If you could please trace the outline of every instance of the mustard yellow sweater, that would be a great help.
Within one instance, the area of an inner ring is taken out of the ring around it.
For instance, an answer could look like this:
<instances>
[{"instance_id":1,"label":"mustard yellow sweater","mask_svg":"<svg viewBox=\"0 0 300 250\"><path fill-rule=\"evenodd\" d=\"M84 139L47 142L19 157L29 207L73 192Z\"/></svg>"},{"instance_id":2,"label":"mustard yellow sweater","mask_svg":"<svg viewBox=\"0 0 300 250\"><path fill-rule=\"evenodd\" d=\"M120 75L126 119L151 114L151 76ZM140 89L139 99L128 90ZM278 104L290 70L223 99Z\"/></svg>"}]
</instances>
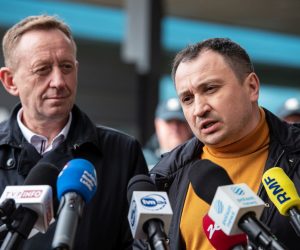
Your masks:
<instances>
[{"instance_id":1,"label":"mustard yellow sweater","mask_svg":"<svg viewBox=\"0 0 300 250\"><path fill-rule=\"evenodd\" d=\"M232 179L233 183L245 183L255 192L257 192L260 184L265 163L268 155L269 137L269 131L265 116L264 111L260 108L261 117L260 121L256 128L249 134L240 140L230 145L215 149L205 146L202 155L198 157L204 159L208 159L224 168ZM186 245L186 249L191 250L210 250L214 249L206 238L202 228L202 219L209 209L209 205L198 197L190 184L188 190L181 218L180 229L183 238ZM204 187L210 183L198 183Z\"/></svg>"}]
</instances>

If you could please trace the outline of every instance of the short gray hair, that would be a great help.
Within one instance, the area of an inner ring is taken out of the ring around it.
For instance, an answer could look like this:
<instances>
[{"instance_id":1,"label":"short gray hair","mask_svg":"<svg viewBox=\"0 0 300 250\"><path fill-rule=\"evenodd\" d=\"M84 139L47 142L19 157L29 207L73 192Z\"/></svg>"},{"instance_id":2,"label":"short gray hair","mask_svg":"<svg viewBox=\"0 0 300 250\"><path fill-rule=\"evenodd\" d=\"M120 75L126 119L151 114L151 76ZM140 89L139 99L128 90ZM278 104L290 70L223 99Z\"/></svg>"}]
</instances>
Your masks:
<instances>
[{"instance_id":1,"label":"short gray hair","mask_svg":"<svg viewBox=\"0 0 300 250\"><path fill-rule=\"evenodd\" d=\"M11 67L13 63L13 53L22 35L29 31L34 30L46 30L57 29L63 32L71 41L74 47L75 55L77 50L76 45L72 33L68 25L64 21L60 20L57 16L43 15L39 15L37 16L31 16L27 17L16 24L8 30L5 34L3 38L2 45L4 60L6 66Z\"/></svg>"}]
</instances>

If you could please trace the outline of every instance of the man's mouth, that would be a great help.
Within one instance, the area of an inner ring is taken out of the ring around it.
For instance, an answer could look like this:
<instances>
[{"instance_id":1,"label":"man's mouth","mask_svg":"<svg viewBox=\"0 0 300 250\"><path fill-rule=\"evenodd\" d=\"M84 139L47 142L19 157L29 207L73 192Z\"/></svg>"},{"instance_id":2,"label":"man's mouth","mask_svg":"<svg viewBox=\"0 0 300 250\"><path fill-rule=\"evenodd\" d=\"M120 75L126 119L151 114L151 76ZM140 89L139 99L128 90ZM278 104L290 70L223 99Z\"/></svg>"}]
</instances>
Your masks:
<instances>
[{"instance_id":1,"label":"man's mouth","mask_svg":"<svg viewBox=\"0 0 300 250\"><path fill-rule=\"evenodd\" d=\"M215 121L210 120L206 120L204 121L200 124L200 128L202 129L206 129L212 126L217 122Z\"/></svg>"},{"instance_id":2,"label":"man's mouth","mask_svg":"<svg viewBox=\"0 0 300 250\"><path fill-rule=\"evenodd\" d=\"M52 97L47 97L47 99L63 99L67 97L65 96L50 96Z\"/></svg>"},{"instance_id":3,"label":"man's mouth","mask_svg":"<svg viewBox=\"0 0 300 250\"><path fill-rule=\"evenodd\" d=\"M203 125L204 130L205 129L206 129L214 125L216 123L214 122L210 122Z\"/></svg>"}]
</instances>

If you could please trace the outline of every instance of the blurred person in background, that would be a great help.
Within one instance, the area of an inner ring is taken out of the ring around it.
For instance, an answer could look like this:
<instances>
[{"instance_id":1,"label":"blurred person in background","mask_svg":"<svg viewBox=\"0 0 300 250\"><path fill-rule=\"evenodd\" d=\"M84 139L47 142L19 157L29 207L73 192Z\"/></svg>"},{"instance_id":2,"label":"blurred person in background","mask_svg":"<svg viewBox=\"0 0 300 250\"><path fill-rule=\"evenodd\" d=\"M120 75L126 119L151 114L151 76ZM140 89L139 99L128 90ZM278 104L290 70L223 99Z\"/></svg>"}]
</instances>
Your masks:
<instances>
[{"instance_id":1,"label":"blurred person in background","mask_svg":"<svg viewBox=\"0 0 300 250\"><path fill-rule=\"evenodd\" d=\"M37 164L42 162L52 164L60 171L69 161L75 158L82 158L91 162L94 166L97 174L98 188L91 201L85 206L77 228L73 250L81 250L102 249L111 250L130 249L133 241L127 217L128 210L127 193L127 183L134 175L148 173L147 167L140 145L136 139L114 129L94 125L87 115L75 104L75 100L77 89L78 65L76 47L71 31L67 24L55 16L41 15L39 16L30 16L22 20L7 31L3 39L3 47L5 66L0 69L0 78L4 87L8 93L19 98L20 102L13 110L8 120L0 124L0 194L8 185L22 185L30 170ZM57 223L53 223L45 234L39 233L27 240L21 250L50 250Z\"/></svg>"},{"instance_id":2,"label":"blurred person in background","mask_svg":"<svg viewBox=\"0 0 300 250\"><path fill-rule=\"evenodd\" d=\"M174 97L160 102L157 106L155 114L155 119L154 123L155 127L155 134L152 136L143 149L143 152L148 165L148 169L151 170L154 165L160 160L163 154L170 151L193 136L192 132L185 118L178 98Z\"/></svg>"},{"instance_id":3,"label":"blurred person in background","mask_svg":"<svg viewBox=\"0 0 300 250\"><path fill-rule=\"evenodd\" d=\"M300 102L299 98L293 97L289 98L288 98L279 109L278 112L278 116L283 120L289 123L300 123Z\"/></svg>"}]
</instances>

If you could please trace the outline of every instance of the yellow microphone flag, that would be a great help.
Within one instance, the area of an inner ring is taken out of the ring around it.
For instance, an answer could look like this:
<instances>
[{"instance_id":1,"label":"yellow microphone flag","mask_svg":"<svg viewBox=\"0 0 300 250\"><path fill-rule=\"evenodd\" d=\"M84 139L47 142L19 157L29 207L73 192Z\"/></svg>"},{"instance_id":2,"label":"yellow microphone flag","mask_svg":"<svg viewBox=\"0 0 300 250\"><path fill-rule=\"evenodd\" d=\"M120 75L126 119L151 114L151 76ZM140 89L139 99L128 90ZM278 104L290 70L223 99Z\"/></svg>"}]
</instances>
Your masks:
<instances>
[{"instance_id":1,"label":"yellow microphone flag","mask_svg":"<svg viewBox=\"0 0 300 250\"><path fill-rule=\"evenodd\" d=\"M292 207L296 207L300 210L300 199L294 184L289 177L285 173L282 168L277 167L273 167L265 172L263 175L262 182L266 190L269 197L274 204L282 215L287 216L289 211Z\"/></svg>"}]
</instances>

